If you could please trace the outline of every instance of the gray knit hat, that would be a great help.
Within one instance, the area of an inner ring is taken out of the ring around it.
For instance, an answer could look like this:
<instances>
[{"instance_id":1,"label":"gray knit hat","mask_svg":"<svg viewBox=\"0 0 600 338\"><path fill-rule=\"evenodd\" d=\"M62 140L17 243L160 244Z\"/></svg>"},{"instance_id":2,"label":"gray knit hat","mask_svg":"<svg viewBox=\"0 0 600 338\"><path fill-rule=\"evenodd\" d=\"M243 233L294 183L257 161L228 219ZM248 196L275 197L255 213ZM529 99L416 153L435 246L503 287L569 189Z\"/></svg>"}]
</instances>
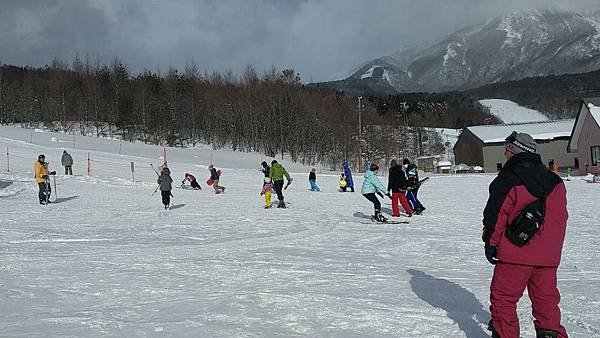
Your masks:
<instances>
[{"instance_id":1,"label":"gray knit hat","mask_svg":"<svg viewBox=\"0 0 600 338\"><path fill-rule=\"evenodd\" d=\"M506 143L505 145L506 149L510 151L515 154L522 152L536 153L537 144L531 135L524 133L518 133L514 131L505 139Z\"/></svg>"}]
</instances>

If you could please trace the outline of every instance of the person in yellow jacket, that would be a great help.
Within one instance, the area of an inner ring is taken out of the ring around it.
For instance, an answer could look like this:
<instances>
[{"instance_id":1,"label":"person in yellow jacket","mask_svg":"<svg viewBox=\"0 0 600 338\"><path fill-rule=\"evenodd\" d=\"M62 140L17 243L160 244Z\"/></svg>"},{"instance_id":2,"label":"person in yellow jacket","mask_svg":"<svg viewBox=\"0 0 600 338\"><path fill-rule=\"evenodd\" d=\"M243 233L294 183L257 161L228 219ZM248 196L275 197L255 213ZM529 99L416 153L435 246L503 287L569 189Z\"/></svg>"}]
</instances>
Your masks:
<instances>
[{"instance_id":1,"label":"person in yellow jacket","mask_svg":"<svg viewBox=\"0 0 600 338\"><path fill-rule=\"evenodd\" d=\"M50 203L49 199L51 192L51 188L48 179L49 175L54 175L57 173L55 171L49 172L48 168L48 164L45 160L45 155L42 154L38 156L38 160L35 162L34 169L36 182L38 183L39 191L38 198L39 196L39 203L43 205Z\"/></svg>"}]
</instances>

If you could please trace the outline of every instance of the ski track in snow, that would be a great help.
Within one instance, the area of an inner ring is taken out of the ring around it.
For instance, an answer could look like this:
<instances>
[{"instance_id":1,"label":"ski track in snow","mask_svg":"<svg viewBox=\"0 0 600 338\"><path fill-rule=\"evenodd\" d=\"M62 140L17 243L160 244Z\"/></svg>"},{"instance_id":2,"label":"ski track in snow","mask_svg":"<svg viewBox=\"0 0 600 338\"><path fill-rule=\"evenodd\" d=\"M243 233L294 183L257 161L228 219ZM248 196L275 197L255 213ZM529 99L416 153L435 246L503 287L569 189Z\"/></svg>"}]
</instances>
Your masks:
<instances>
[{"instance_id":1,"label":"ski track in snow","mask_svg":"<svg viewBox=\"0 0 600 338\"><path fill-rule=\"evenodd\" d=\"M364 224L360 214L371 215L373 206L359 193L337 193L337 173L317 175L322 193L308 192L308 170L291 171L295 181L284 193L291 208L263 210L260 172L255 169L262 160L259 154L251 164L245 156L236 170L235 159L229 158L230 168L223 171L222 184L227 187L226 194L215 195L204 183L208 171L175 152L170 162L175 186L187 170L195 174L202 186L202 191L174 189L172 203L177 209L163 211L158 192L153 197L156 176L148 166L136 175L136 184L131 184L130 172L118 164L124 157L104 149L92 154L103 161L95 162L93 176L57 176L58 201L45 207L37 204L37 187L32 178L32 165L39 152L60 154L60 141L42 148L0 137L0 147L11 146L15 166L10 173L0 173L0 180L13 183L0 190L0 336L201 336L236 337L259 336L419 337L487 337L489 284L493 268L485 260L481 238L481 219L492 174L432 176L418 194L427 207L424 215L410 217L410 224ZM569 226L559 278L563 323L572 337L599 336L600 288L598 237L600 222L597 218L599 185L591 185L577 179L566 183L569 194ZM518 306L523 337L534 336L529 299L525 295ZM109 141L89 138L97 150ZM383 202L383 212L391 214L391 207L388 199ZM51 169L60 172L59 161L51 158ZM157 163L156 157L145 158L139 153L139 161ZM81 164L76 163L76 173L83 171ZM358 188L363 179L355 173ZM83 149L75 159L82 161Z\"/></svg>"}]
</instances>

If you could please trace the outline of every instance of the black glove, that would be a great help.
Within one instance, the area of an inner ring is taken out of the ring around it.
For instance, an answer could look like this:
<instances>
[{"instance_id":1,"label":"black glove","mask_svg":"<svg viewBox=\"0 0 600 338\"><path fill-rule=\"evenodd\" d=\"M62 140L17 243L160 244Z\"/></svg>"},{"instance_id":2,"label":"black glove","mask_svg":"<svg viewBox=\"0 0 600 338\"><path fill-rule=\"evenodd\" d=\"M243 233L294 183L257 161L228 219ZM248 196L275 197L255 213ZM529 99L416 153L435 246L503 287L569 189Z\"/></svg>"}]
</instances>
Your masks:
<instances>
[{"instance_id":1,"label":"black glove","mask_svg":"<svg viewBox=\"0 0 600 338\"><path fill-rule=\"evenodd\" d=\"M377 195L382 198L383 198L384 195L380 192L377 192Z\"/></svg>"},{"instance_id":2,"label":"black glove","mask_svg":"<svg viewBox=\"0 0 600 338\"><path fill-rule=\"evenodd\" d=\"M53 171L48 174L50 175L56 175L56 171Z\"/></svg>"},{"instance_id":3,"label":"black glove","mask_svg":"<svg viewBox=\"0 0 600 338\"><path fill-rule=\"evenodd\" d=\"M493 265L497 264L500 261L496 258L497 252L497 247L489 245L486 244L484 248L486 259Z\"/></svg>"},{"instance_id":4,"label":"black glove","mask_svg":"<svg viewBox=\"0 0 600 338\"><path fill-rule=\"evenodd\" d=\"M392 198L392 196L389 192L386 196L391 200Z\"/></svg>"}]
</instances>

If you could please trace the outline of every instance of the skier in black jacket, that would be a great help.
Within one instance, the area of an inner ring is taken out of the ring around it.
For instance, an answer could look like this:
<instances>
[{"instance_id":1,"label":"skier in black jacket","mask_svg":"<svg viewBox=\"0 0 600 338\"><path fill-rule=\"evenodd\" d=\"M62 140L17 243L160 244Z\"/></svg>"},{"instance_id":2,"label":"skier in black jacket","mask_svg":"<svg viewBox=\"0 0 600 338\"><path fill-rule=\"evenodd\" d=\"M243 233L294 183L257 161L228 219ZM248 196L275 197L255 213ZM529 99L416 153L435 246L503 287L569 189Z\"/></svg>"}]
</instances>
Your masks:
<instances>
[{"instance_id":1,"label":"skier in black jacket","mask_svg":"<svg viewBox=\"0 0 600 338\"><path fill-rule=\"evenodd\" d=\"M392 193L391 197L392 205L392 217L400 217L400 212L398 206L399 201L405 211L408 216L412 216L413 211L408 201L406 196L407 190L407 177L405 172L401 166L397 164L396 160L392 160L390 165L388 181L388 192L391 191Z\"/></svg>"}]
</instances>

